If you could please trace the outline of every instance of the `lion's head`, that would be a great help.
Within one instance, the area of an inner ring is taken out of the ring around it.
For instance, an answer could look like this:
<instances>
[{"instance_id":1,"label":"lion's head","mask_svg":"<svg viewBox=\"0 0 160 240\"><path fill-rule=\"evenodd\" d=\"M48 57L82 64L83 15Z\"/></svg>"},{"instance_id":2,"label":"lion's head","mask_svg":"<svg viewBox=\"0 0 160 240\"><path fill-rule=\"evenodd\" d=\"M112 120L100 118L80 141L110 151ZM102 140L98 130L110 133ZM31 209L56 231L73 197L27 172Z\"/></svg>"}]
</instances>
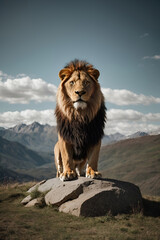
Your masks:
<instances>
[{"instance_id":1,"label":"lion's head","mask_svg":"<svg viewBox=\"0 0 160 240\"><path fill-rule=\"evenodd\" d=\"M61 83L58 90L57 99L57 108L62 112L64 116L71 120L71 119L76 118L83 120L87 116L90 121L94 118L100 108L102 103L104 102L104 98L102 92L101 93L99 82L98 84L99 71L92 66L92 65L87 63L87 62L76 60L71 62L63 69L59 72L59 76L61 80Z\"/></svg>"}]
</instances>

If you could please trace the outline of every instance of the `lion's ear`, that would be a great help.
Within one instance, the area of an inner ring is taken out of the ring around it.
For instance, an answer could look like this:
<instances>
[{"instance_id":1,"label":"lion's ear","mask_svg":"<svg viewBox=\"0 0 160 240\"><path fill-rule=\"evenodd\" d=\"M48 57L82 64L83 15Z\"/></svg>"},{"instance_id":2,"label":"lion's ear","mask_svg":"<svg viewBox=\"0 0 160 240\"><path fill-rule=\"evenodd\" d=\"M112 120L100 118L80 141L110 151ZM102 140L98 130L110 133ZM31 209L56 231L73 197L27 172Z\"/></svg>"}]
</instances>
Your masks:
<instances>
[{"instance_id":1,"label":"lion's ear","mask_svg":"<svg viewBox=\"0 0 160 240\"><path fill-rule=\"evenodd\" d=\"M95 80L98 81L98 76L99 78L100 73L97 69L91 68L93 69L89 69L88 72L91 77Z\"/></svg>"},{"instance_id":2,"label":"lion's ear","mask_svg":"<svg viewBox=\"0 0 160 240\"><path fill-rule=\"evenodd\" d=\"M71 74L71 71L67 68L62 69L59 73L59 76L62 82L65 78L66 79L69 78Z\"/></svg>"}]
</instances>

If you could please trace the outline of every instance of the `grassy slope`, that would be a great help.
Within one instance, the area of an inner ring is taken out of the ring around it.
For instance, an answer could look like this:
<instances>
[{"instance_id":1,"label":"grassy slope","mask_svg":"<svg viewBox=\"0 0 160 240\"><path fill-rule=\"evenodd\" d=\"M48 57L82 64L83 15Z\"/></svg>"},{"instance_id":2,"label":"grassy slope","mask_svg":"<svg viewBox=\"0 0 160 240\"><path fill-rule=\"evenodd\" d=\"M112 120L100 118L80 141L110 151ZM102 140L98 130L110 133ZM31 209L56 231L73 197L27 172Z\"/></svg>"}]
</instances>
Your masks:
<instances>
[{"instance_id":1,"label":"grassy slope","mask_svg":"<svg viewBox=\"0 0 160 240\"><path fill-rule=\"evenodd\" d=\"M111 178L115 178L121 180L129 181L134 183L140 186L142 193L146 194L155 195L160 195L160 139L160 135L155 136L147 136L135 139L124 140L108 146L102 147L100 155L99 168L102 172L104 177Z\"/></svg>"},{"instance_id":2,"label":"grassy slope","mask_svg":"<svg viewBox=\"0 0 160 240\"><path fill-rule=\"evenodd\" d=\"M42 179L51 178L56 176L56 170L54 164L54 158L53 154L49 153L38 153L27 148L21 144L16 142L12 142L7 140L0 137L0 182L7 181L14 181L12 180L20 181L24 181L34 179L40 180Z\"/></svg>"},{"instance_id":3,"label":"grassy slope","mask_svg":"<svg viewBox=\"0 0 160 240\"><path fill-rule=\"evenodd\" d=\"M17 172L4 168L0 166L0 182L4 182L2 183L9 182L24 182L31 181L35 180L35 177L32 177L26 174L17 173Z\"/></svg>"},{"instance_id":4,"label":"grassy slope","mask_svg":"<svg viewBox=\"0 0 160 240\"><path fill-rule=\"evenodd\" d=\"M27 148L21 144L16 142L12 142L7 140L0 137L0 160L1 166L6 167L10 169L14 170L18 168L23 169L23 168L28 169L45 164L45 159L40 156L35 152Z\"/></svg>"},{"instance_id":5,"label":"grassy slope","mask_svg":"<svg viewBox=\"0 0 160 240\"><path fill-rule=\"evenodd\" d=\"M66 214L60 213L55 209L50 207L38 208L26 208L19 203L24 197L26 191L31 185L31 183L24 185L16 185L0 186L0 239L6 240L11 239L17 239L26 240L31 239L35 240L41 239L45 240L74 239L81 239L85 240L92 239L119 240L135 240L139 239L144 240L156 240L160 239L159 224L160 226L160 217L156 217L146 216L142 214L138 214L113 216L108 216L91 218L77 217L71 216ZM159 208L160 204L160 198L156 200ZM152 215L150 210L149 215Z\"/></svg>"}]
</instances>

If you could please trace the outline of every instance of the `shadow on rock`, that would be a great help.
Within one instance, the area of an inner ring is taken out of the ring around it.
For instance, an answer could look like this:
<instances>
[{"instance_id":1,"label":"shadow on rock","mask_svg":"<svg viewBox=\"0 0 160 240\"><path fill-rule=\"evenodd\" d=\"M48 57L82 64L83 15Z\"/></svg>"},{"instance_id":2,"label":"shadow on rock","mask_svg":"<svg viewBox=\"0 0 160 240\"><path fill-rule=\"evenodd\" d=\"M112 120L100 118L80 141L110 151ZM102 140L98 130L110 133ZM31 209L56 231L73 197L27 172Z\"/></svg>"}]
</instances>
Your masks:
<instances>
[{"instance_id":1,"label":"shadow on rock","mask_svg":"<svg viewBox=\"0 0 160 240\"><path fill-rule=\"evenodd\" d=\"M143 206L144 208L143 213L145 216L158 217L160 216L160 202L157 202L153 200L148 200L150 199L143 198Z\"/></svg>"}]
</instances>

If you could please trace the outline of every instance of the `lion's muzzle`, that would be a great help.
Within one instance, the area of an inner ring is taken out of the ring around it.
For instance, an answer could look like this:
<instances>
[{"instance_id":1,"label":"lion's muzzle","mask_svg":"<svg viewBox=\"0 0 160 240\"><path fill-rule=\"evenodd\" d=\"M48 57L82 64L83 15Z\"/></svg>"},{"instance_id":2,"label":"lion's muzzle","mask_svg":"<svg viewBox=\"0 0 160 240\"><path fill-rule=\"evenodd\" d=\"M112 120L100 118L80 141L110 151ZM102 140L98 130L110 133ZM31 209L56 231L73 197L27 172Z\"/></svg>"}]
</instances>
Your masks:
<instances>
[{"instance_id":1,"label":"lion's muzzle","mask_svg":"<svg viewBox=\"0 0 160 240\"><path fill-rule=\"evenodd\" d=\"M80 99L79 100L73 103L75 109L80 109L78 108L85 109L87 107L87 103Z\"/></svg>"}]
</instances>

